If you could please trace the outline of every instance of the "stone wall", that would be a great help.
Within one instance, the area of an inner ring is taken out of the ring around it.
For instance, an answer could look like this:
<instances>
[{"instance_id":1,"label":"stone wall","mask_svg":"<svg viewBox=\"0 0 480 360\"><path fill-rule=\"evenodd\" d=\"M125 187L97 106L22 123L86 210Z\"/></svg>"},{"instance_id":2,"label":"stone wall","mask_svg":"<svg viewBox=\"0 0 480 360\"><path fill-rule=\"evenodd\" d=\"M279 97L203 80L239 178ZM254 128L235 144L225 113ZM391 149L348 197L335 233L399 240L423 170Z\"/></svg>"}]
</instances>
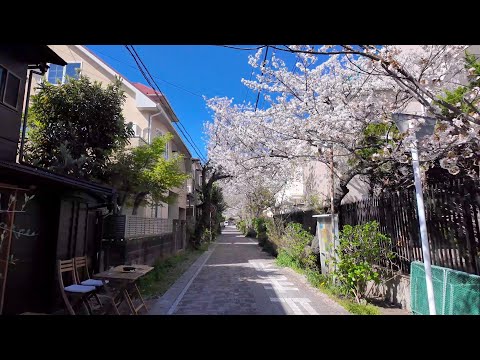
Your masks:
<instances>
[{"instance_id":1,"label":"stone wall","mask_svg":"<svg viewBox=\"0 0 480 360\"><path fill-rule=\"evenodd\" d=\"M173 232L156 236L151 236L125 240L111 240L104 243L105 268L107 269L111 266L126 264L136 264L153 265L156 260L168 257L174 255L185 248L186 244L181 237L175 237Z\"/></svg>"},{"instance_id":2,"label":"stone wall","mask_svg":"<svg viewBox=\"0 0 480 360\"><path fill-rule=\"evenodd\" d=\"M384 284L378 285L372 291L371 296L379 296L383 298L393 304L401 306L402 309L405 309L410 312L411 311L410 282L410 277L406 275L396 275ZM370 287L375 285L372 280L367 286L368 290Z\"/></svg>"}]
</instances>

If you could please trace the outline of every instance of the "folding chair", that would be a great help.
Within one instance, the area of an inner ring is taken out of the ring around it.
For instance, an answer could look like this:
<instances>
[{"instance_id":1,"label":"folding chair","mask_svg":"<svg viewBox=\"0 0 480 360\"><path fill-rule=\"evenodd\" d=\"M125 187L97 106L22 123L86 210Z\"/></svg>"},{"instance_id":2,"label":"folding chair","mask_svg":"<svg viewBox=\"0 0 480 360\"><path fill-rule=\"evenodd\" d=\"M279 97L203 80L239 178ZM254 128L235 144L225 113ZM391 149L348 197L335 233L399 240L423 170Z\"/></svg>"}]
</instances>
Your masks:
<instances>
[{"instance_id":1,"label":"folding chair","mask_svg":"<svg viewBox=\"0 0 480 360\"><path fill-rule=\"evenodd\" d=\"M90 276L88 268L88 261L86 256L81 257L75 257L74 260L75 273L77 281L82 285L87 286L94 286L98 290L105 288L106 294L98 294L96 291L93 295L100 307L104 307L100 299L101 298L106 299L112 307L115 314L120 315L118 308L121 302L119 299L115 300L108 290L104 285L108 283L108 280L105 280L105 284L102 280L92 279Z\"/></svg>"},{"instance_id":2,"label":"folding chair","mask_svg":"<svg viewBox=\"0 0 480 360\"><path fill-rule=\"evenodd\" d=\"M62 296L68 311L71 315L75 315L74 307L79 303L83 303L88 313L92 315L92 310L88 302L88 297L92 296L95 292L96 288L93 286L78 285L76 278L74 263L74 259L68 260L58 260L57 264L58 276L58 280ZM64 274L70 274L70 280L66 286L64 282ZM71 303L69 297L74 299L74 304Z\"/></svg>"},{"instance_id":3,"label":"folding chair","mask_svg":"<svg viewBox=\"0 0 480 360\"><path fill-rule=\"evenodd\" d=\"M133 314L138 315L140 309L144 308L147 313L148 313L148 309L146 304L137 285L138 284L133 283L125 289L125 296ZM135 297L139 300L140 304L137 306L135 306L133 301Z\"/></svg>"}]
</instances>

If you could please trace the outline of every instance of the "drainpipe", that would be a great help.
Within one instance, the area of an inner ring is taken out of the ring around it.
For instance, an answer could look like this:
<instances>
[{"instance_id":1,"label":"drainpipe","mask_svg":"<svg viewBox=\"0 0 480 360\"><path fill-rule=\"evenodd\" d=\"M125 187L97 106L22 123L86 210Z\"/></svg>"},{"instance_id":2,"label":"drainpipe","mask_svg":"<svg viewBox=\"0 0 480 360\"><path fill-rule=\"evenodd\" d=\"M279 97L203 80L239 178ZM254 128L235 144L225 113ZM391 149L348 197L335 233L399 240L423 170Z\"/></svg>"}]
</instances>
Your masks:
<instances>
[{"instance_id":1,"label":"drainpipe","mask_svg":"<svg viewBox=\"0 0 480 360\"><path fill-rule=\"evenodd\" d=\"M26 131L27 120L29 104L30 97L31 85L33 74L43 75L45 73L38 72L31 69L29 73L28 81L28 85L26 97L25 107L23 120L22 127L22 135L20 143L19 158L19 162L21 163L23 162L24 146Z\"/></svg>"},{"instance_id":2,"label":"drainpipe","mask_svg":"<svg viewBox=\"0 0 480 360\"><path fill-rule=\"evenodd\" d=\"M152 119L153 117L161 114L163 112L160 112L152 114L149 117L149 126L148 139L148 143L151 144L152 124Z\"/></svg>"}]
</instances>

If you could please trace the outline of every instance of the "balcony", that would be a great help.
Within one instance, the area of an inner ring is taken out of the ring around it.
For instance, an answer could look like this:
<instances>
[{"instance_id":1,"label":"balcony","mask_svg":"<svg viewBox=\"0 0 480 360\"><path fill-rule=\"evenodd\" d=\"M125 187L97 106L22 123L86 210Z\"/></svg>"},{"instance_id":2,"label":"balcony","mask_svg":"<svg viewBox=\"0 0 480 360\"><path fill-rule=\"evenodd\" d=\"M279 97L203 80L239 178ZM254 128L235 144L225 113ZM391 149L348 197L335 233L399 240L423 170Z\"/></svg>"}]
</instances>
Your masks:
<instances>
[{"instance_id":1,"label":"balcony","mask_svg":"<svg viewBox=\"0 0 480 360\"><path fill-rule=\"evenodd\" d=\"M137 136L129 139L130 143L129 147L137 147L143 145L147 145L148 143L141 137Z\"/></svg>"}]
</instances>

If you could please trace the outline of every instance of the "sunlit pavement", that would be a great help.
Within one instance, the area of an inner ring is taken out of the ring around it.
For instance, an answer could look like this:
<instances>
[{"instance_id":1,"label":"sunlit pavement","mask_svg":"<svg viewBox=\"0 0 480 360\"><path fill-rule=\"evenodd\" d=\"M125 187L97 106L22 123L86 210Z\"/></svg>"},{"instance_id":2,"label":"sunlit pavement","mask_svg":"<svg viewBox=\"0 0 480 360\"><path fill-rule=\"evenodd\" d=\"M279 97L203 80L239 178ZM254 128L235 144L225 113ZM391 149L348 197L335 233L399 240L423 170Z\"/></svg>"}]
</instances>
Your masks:
<instances>
[{"instance_id":1,"label":"sunlit pavement","mask_svg":"<svg viewBox=\"0 0 480 360\"><path fill-rule=\"evenodd\" d=\"M317 290L312 288L301 275L294 273L291 269L280 268L275 265L273 257L262 251L254 240L245 237L231 225L222 229L222 234L214 244L191 267L150 310L150 314L199 315L203 314L222 315L322 315L349 314L342 307Z\"/></svg>"}]
</instances>

